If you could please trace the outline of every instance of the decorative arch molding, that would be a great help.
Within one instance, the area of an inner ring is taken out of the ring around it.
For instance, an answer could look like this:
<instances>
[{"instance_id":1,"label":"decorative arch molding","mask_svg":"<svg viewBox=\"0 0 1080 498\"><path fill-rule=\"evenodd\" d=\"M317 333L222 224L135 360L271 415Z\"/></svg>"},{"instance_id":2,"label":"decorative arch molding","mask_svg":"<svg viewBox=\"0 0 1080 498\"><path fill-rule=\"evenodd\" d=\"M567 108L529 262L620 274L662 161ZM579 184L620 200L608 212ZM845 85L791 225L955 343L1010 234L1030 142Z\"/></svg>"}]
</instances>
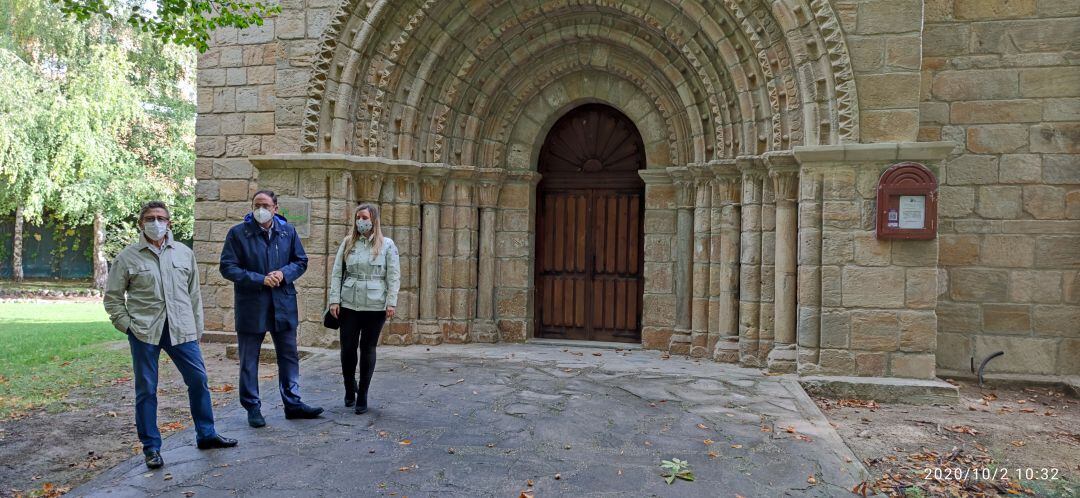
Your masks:
<instances>
[{"instance_id":1,"label":"decorative arch molding","mask_svg":"<svg viewBox=\"0 0 1080 498\"><path fill-rule=\"evenodd\" d=\"M685 2L637 0L565 0L526 5L512 1L460 2L449 0L416 0L406 2L343 0L321 38L314 61L301 130L301 152L329 152L497 167L507 165L513 152L511 120L524 104L545 93L540 81L555 81L575 71L607 72L643 91L663 118L670 164L699 163L808 145L858 142L859 132L857 97L848 51L837 17L828 0L738 0Z\"/></svg>"}]
</instances>

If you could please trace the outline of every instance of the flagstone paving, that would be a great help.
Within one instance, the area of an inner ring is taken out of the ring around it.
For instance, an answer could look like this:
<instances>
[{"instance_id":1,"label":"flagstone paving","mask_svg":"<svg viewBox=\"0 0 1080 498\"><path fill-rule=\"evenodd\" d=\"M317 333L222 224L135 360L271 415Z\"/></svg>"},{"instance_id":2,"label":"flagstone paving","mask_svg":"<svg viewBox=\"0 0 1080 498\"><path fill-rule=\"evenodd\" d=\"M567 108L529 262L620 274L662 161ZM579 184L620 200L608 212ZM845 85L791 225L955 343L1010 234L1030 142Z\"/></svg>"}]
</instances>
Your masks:
<instances>
[{"instance_id":1,"label":"flagstone paving","mask_svg":"<svg viewBox=\"0 0 1080 498\"><path fill-rule=\"evenodd\" d=\"M841 496L868 475L863 467L791 376L765 376L761 371L647 351L527 344L380 347L369 414L357 415L343 406L339 358L334 350L310 358L301 364L304 401L328 408L322 419L285 421L274 381L262 386L267 428L250 429L240 406L218 412L218 431L241 442L235 449L198 451L191 428L166 439L162 452L166 467L148 472L139 455L72 492L72 496L192 495L188 496L514 496L530 489L536 496ZM673 457L688 461L697 480L665 484L660 463Z\"/></svg>"}]
</instances>

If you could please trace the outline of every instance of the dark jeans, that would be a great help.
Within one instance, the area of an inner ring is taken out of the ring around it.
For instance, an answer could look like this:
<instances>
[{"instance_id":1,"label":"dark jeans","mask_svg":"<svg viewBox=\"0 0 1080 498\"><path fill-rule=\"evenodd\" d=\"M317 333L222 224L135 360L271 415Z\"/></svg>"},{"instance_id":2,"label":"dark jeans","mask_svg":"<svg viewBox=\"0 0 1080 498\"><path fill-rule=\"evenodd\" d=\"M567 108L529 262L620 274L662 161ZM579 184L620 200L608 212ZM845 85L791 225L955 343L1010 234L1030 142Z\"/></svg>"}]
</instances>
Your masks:
<instances>
[{"instance_id":1,"label":"dark jeans","mask_svg":"<svg viewBox=\"0 0 1080 498\"><path fill-rule=\"evenodd\" d=\"M341 356L342 368L346 397L351 399L355 394L357 400L365 405L370 382L375 368L376 358L376 348L381 331L386 319L386 311L356 311L341 307L339 312ZM358 359L358 348L359 354L360 379L358 385L355 376Z\"/></svg>"},{"instance_id":2,"label":"dark jeans","mask_svg":"<svg viewBox=\"0 0 1080 498\"><path fill-rule=\"evenodd\" d=\"M295 330L270 332L274 345L278 370L279 390L285 409L298 408L302 404L298 385L299 377L299 361ZM248 410L261 407L258 372L261 347L266 332L260 333L237 333L240 362L239 395L242 406Z\"/></svg>"},{"instance_id":3,"label":"dark jeans","mask_svg":"<svg viewBox=\"0 0 1080 498\"><path fill-rule=\"evenodd\" d=\"M172 346L166 320L161 340L158 345L149 344L139 340L129 333L128 337L132 358L136 396L135 406L137 430L144 452L160 449L162 441L157 424L157 403L158 361L161 350L165 351L175 364L187 386L190 410L197 434L199 440L213 438L216 434L207 376L198 341L191 341Z\"/></svg>"}]
</instances>

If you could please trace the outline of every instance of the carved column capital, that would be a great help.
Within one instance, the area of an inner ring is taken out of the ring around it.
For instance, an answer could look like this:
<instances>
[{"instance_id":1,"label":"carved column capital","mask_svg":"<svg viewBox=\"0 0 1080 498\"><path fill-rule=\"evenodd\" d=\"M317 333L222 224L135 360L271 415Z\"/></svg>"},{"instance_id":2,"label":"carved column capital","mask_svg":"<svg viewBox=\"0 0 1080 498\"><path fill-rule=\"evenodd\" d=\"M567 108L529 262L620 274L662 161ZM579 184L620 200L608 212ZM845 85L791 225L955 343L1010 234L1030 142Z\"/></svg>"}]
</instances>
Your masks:
<instances>
[{"instance_id":1,"label":"carved column capital","mask_svg":"<svg viewBox=\"0 0 1080 498\"><path fill-rule=\"evenodd\" d=\"M770 171L770 177L773 181L774 195L777 203L784 202L795 202L798 197L798 171L791 169L786 169L782 170L776 170Z\"/></svg>"},{"instance_id":2,"label":"carved column capital","mask_svg":"<svg viewBox=\"0 0 1080 498\"><path fill-rule=\"evenodd\" d=\"M420 171L420 181L421 199L424 204L440 204L443 199L443 194L447 178L450 172L448 168L440 165L425 165Z\"/></svg>"},{"instance_id":3,"label":"carved column capital","mask_svg":"<svg viewBox=\"0 0 1080 498\"><path fill-rule=\"evenodd\" d=\"M674 167L666 168L676 188L676 203L678 208L683 209L693 209L695 200L695 185L694 176L686 166L682 167Z\"/></svg>"},{"instance_id":4,"label":"carved column capital","mask_svg":"<svg viewBox=\"0 0 1080 498\"><path fill-rule=\"evenodd\" d=\"M478 196L478 204L483 208L493 208L497 206L499 194L502 185L506 175L504 170L493 168L483 168L478 171L478 182L477 186Z\"/></svg>"}]
</instances>

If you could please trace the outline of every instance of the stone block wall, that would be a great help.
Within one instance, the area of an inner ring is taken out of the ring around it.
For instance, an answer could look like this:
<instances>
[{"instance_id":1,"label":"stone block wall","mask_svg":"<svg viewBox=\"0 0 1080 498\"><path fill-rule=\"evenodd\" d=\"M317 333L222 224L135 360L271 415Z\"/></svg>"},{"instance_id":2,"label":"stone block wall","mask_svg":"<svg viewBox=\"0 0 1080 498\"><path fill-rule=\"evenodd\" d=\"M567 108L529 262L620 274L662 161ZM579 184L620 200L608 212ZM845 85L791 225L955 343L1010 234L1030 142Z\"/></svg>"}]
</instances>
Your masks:
<instances>
[{"instance_id":1,"label":"stone block wall","mask_svg":"<svg viewBox=\"0 0 1080 498\"><path fill-rule=\"evenodd\" d=\"M800 302L811 304L802 308L800 327L800 348L817 354L817 362L800 361L800 372L806 374L880 376L932 379L935 375L938 240L881 240L875 234L877 185L882 173L890 166L904 160L919 161L936 172L943 150L939 143L935 148L901 150L897 144L851 145L844 151L828 147L795 149L801 164L803 204L801 257ZM819 257L821 271L815 272L810 257ZM815 218L820 221L820 230L812 230ZM816 314L820 321L804 323L803 318L814 319ZM818 313L813 313L813 303L820 303Z\"/></svg>"},{"instance_id":2,"label":"stone block wall","mask_svg":"<svg viewBox=\"0 0 1080 498\"><path fill-rule=\"evenodd\" d=\"M1080 375L1080 64L1080 2L1073 0L926 0L919 140L953 140L957 145L941 170L940 238L941 294L938 307L939 329L937 365L944 371L967 371L972 355L977 362L999 349L1007 354L987 365L987 372L1045 375Z\"/></svg>"},{"instance_id":3,"label":"stone block wall","mask_svg":"<svg viewBox=\"0 0 1080 498\"><path fill-rule=\"evenodd\" d=\"M921 58L922 0L833 0L832 3L845 33L856 83L860 110L860 141L865 143L914 141L919 127L919 89Z\"/></svg>"}]
</instances>

